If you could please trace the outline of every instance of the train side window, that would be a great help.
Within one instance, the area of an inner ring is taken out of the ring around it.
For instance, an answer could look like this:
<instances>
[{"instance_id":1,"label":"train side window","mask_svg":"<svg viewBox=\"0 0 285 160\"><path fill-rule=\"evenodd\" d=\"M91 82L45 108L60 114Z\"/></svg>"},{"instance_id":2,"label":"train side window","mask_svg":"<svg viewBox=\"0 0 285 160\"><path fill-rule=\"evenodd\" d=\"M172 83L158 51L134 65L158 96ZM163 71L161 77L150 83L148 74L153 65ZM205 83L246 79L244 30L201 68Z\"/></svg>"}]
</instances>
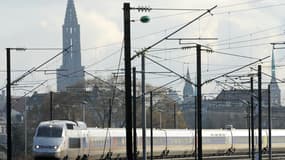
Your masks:
<instances>
[{"instance_id":1,"label":"train side window","mask_svg":"<svg viewBox=\"0 0 285 160\"><path fill-rule=\"evenodd\" d=\"M80 142L80 138L69 138L69 148L80 148L81 147Z\"/></svg>"}]
</instances>

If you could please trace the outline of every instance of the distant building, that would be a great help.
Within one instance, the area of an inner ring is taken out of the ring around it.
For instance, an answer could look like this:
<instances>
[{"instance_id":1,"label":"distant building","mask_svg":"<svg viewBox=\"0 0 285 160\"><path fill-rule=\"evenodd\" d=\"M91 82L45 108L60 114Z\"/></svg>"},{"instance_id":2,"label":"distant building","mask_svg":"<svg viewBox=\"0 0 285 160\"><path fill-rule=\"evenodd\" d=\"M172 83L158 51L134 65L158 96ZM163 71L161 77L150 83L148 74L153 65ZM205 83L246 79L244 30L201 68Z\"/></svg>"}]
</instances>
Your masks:
<instances>
[{"instance_id":1,"label":"distant building","mask_svg":"<svg viewBox=\"0 0 285 160\"><path fill-rule=\"evenodd\" d=\"M4 118L2 117L0 117L0 159L2 160L6 159L7 143L6 125L6 122Z\"/></svg>"},{"instance_id":2,"label":"distant building","mask_svg":"<svg viewBox=\"0 0 285 160\"><path fill-rule=\"evenodd\" d=\"M76 85L78 87L82 89L83 89L84 85L84 68L81 64L81 56L80 35L80 26L78 23L75 9L74 2L73 0L68 0L66 12L63 27L62 25L63 35L63 47L64 51L62 60L62 64L58 70L57 68L57 91L66 91L68 87ZM82 85L77 85L80 84Z\"/></svg>"},{"instance_id":3,"label":"distant building","mask_svg":"<svg viewBox=\"0 0 285 160\"><path fill-rule=\"evenodd\" d=\"M0 117L0 135L6 135L6 118L4 117ZM2 139L0 139L0 145L2 143Z\"/></svg>"},{"instance_id":4,"label":"distant building","mask_svg":"<svg viewBox=\"0 0 285 160\"><path fill-rule=\"evenodd\" d=\"M189 103L189 102L194 100L194 90L192 84L186 81L185 80L185 84L183 90L183 103ZM189 68L187 69L186 78L187 80L191 81L190 75L189 72Z\"/></svg>"},{"instance_id":5,"label":"distant building","mask_svg":"<svg viewBox=\"0 0 285 160\"><path fill-rule=\"evenodd\" d=\"M271 69L271 77L270 88L271 104L272 107L280 107L281 105L281 101L280 97L281 97L280 89L276 80L275 67L275 63L274 52L272 52L272 56Z\"/></svg>"},{"instance_id":6,"label":"distant building","mask_svg":"<svg viewBox=\"0 0 285 160\"><path fill-rule=\"evenodd\" d=\"M0 94L0 111L4 111L5 110L6 102L6 98L5 91L2 91L2 94Z\"/></svg>"},{"instance_id":7,"label":"distant building","mask_svg":"<svg viewBox=\"0 0 285 160\"><path fill-rule=\"evenodd\" d=\"M202 99L202 115L203 127L208 128L222 127L227 124L235 124L234 127L242 128L246 128L246 123L239 123L245 121L248 113L248 109L250 105L251 101L251 91L248 89L232 89L228 90L222 90L215 98L211 99ZM277 114L281 114L285 113L285 109L281 107L281 94L280 89L276 80L275 69L275 62L274 55L272 52L272 77L270 83L270 100L272 108L272 113ZM186 122L188 127L193 127L195 119L195 101L191 101L190 97L193 90L190 83L186 82L184 87L183 94L184 102L180 106L183 111ZM262 99L262 107L264 108L268 107L268 88L261 89ZM256 87L253 92L254 100L254 114L257 115L258 113L258 91ZM285 125L282 125L283 120L275 122L275 127L285 128ZM267 122L264 120L262 125L266 127ZM189 76L187 70L187 78L191 78ZM263 114L266 115L267 113L265 110ZM213 121L217 121L214 124Z\"/></svg>"},{"instance_id":8,"label":"distant building","mask_svg":"<svg viewBox=\"0 0 285 160\"><path fill-rule=\"evenodd\" d=\"M169 98L178 104L180 104L182 101L177 92L178 91L172 90L174 89L169 89L167 93L168 98Z\"/></svg>"},{"instance_id":9,"label":"distant building","mask_svg":"<svg viewBox=\"0 0 285 160\"><path fill-rule=\"evenodd\" d=\"M214 101L223 102L225 106L234 107L241 106L239 105L233 105L240 103L241 105L244 104L250 104L251 98L251 91L246 89L234 89L230 90L222 90L217 96L214 100ZM266 89L262 89L262 105L267 106L268 104L268 90ZM253 93L254 97L254 100L257 105L258 97L258 90L256 89L255 88Z\"/></svg>"}]
</instances>

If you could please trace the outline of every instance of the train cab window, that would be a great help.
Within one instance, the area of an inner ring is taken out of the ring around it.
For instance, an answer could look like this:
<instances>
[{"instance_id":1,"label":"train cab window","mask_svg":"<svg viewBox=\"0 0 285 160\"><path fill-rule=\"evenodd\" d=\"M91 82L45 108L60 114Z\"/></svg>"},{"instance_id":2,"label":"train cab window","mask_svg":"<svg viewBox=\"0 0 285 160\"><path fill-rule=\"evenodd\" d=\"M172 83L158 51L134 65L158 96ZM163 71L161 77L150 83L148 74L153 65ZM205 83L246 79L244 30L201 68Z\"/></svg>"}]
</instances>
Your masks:
<instances>
[{"instance_id":1,"label":"train cab window","mask_svg":"<svg viewBox=\"0 0 285 160\"><path fill-rule=\"evenodd\" d=\"M62 128L58 127L50 126L42 126L38 128L37 137L61 137L62 135Z\"/></svg>"},{"instance_id":2,"label":"train cab window","mask_svg":"<svg viewBox=\"0 0 285 160\"><path fill-rule=\"evenodd\" d=\"M69 123L66 124L67 129L72 130L73 130L74 126L73 124Z\"/></svg>"}]
</instances>

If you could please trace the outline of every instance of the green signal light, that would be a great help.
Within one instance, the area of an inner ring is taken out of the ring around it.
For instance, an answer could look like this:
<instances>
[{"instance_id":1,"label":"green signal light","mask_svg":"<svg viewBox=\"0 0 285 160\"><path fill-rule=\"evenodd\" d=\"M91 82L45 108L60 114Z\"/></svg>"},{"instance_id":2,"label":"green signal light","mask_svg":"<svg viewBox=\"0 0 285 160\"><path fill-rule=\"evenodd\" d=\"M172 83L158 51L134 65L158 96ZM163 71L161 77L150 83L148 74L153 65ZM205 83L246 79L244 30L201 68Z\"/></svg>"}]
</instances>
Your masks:
<instances>
[{"instance_id":1,"label":"green signal light","mask_svg":"<svg viewBox=\"0 0 285 160\"><path fill-rule=\"evenodd\" d=\"M148 23L150 20L149 16L142 16L140 19L141 22L144 23Z\"/></svg>"}]
</instances>

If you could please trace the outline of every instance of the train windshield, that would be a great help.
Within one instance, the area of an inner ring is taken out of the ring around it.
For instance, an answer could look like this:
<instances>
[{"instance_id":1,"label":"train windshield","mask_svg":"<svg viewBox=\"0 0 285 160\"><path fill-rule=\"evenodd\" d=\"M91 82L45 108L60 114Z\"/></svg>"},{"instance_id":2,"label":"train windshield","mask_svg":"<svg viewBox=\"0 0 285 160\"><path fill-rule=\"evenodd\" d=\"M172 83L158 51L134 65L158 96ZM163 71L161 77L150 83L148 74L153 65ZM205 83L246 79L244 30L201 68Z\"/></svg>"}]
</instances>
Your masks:
<instances>
[{"instance_id":1,"label":"train windshield","mask_svg":"<svg viewBox=\"0 0 285 160\"><path fill-rule=\"evenodd\" d=\"M62 135L62 128L53 126L54 127L46 126L42 126L38 128L37 137L61 137Z\"/></svg>"}]
</instances>

